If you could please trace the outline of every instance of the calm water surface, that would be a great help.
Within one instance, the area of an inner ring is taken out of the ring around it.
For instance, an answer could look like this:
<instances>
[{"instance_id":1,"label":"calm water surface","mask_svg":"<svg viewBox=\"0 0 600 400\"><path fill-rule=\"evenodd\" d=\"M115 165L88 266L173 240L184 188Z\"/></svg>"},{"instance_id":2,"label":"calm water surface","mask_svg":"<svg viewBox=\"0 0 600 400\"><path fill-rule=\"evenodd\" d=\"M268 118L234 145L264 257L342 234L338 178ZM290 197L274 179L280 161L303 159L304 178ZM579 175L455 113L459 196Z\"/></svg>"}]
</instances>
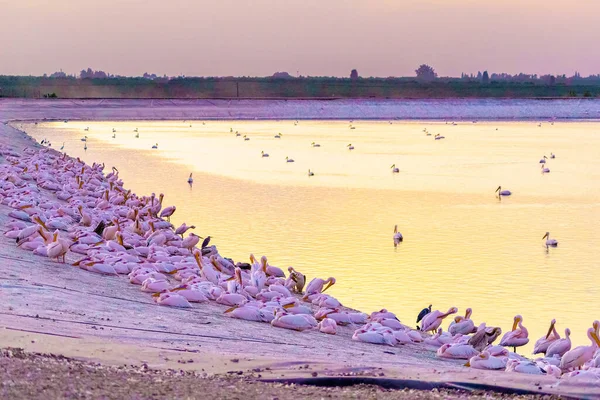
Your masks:
<instances>
[{"instance_id":1,"label":"calm water surface","mask_svg":"<svg viewBox=\"0 0 600 400\"><path fill-rule=\"evenodd\" d=\"M460 123L455 126L437 122L355 122L327 121L225 121L181 121L139 122L54 122L22 125L37 141L46 138L71 155L117 167L127 186L140 195L164 192L166 205L177 205L172 223L195 223L198 235L211 235L223 255L246 261L250 253L268 256L270 262L283 268L291 264L311 278L334 276L338 280L331 292L346 305L368 311L385 307L397 313L403 321L412 325L419 310L431 303L435 309L473 307L473 320L510 329L513 315L522 314L533 344L546 330L550 319L557 318L559 332L570 326L576 343L586 343L585 331L600 314L600 277L597 258L600 214L600 122L565 123L499 122ZM560 242L558 248L546 249L541 238L547 230ZM394 249L391 233L396 223L406 240ZM553 151L557 159L548 160L549 174L541 174L539 160ZM499 184L514 195L499 201L494 192ZM422 129L446 137L436 141ZM192 171L196 180L191 188L186 181ZM87 152L80 139L88 135ZM391 164L400 168L400 173L392 174ZM139 128L139 138L135 138L134 128ZM296 160L286 164L286 156ZM262 159L261 151L271 156ZM316 174L309 178L308 168Z\"/></svg>"}]
</instances>

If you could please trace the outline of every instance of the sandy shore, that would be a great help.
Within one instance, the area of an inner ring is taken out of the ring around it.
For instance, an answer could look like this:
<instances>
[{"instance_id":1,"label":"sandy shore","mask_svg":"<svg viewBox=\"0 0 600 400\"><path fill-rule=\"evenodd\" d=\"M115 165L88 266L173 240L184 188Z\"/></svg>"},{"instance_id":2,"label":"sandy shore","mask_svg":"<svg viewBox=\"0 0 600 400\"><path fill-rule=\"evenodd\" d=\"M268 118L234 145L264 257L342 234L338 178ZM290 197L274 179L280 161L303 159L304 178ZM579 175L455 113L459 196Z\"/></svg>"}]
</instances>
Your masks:
<instances>
[{"instance_id":1,"label":"sandy shore","mask_svg":"<svg viewBox=\"0 0 600 400\"><path fill-rule=\"evenodd\" d=\"M108 367L128 365L135 370L139 368L163 371L160 380L174 386L181 381L182 388L196 380L197 393L210 390L225 398L232 386L257 393L273 391L272 397L286 398L299 393L305 397L325 396L324 388L304 388L302 392L258 381L305 379L303 383L331 384L333 378L352 379L351 383L364 382L382 384L393 381L398 388L410 381L422 388L444 385L471 390L483 389L529 393L569 395L575 397L600 398L600 388L548 377L475 370L463 367L464 361L443 360L436 357L434 349L412 344L396 347L384 347L350 340L354 328L341 326L336 336L330 336L313 331L301 333L274 328L269 325L232 319L222 315L226 307L212 303L195 306L191 309L178 309L156 306L149 296L123 278L101 276L35 256L30 252L17 250L14 241L2 235L0 239L0 258L3 262L0 277L0 346L22 348L28 352L60 355L86 363L100 363L104 372L128 374L132 371L113 370ZM25 390L19 372L29 363L44 364L39 373L43 376L54 367L49 359L25 355L19 358L2 357L0 364L11 378L0 383L8 398L32 398L46 389L41 378ZM0 143L19 153L26 147L37 146L29 137L7 125L0 125ZM369 386L361 388L331 390L332 397L381 397L384 392ZM169 374L169 370L193 371L197 374L217 375L214 381ZM89 398L100 397L108 387L99 384L90 389ZM415 398L415 393L385 392L385 398ZM0 226L7 226L9 208L0 205ZM121 109L114 114L105 113L101 119L127 119ZM226 382L241 371L240 376L253 375L248 378L237 378L228 386ZM193 392L183 392L172 397L193 398ZM438 398L440 393L420 393L423 398ZM33 115L46 115L43 109L28 110ZM140 398L162 397L140 391ZM16 113L14 119L26 119L24 115ZM51 386L55 390L67 390L59 385ZM67 262L79 258L69 254ZM99 382L110 382L99 375ZM253 386L265 384L263 390Z\"/></svg>"}]
</instances>

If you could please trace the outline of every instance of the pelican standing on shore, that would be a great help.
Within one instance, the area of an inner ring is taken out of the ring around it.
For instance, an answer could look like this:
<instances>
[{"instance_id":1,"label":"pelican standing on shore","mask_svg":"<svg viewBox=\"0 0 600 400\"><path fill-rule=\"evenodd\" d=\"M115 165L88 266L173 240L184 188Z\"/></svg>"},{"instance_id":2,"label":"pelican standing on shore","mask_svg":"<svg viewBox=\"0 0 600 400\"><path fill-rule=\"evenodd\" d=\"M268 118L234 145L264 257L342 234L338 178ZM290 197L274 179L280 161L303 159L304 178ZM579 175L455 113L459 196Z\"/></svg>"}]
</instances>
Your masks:
<instances>
[{"instance_id":1,"label":"pelican standing on shore","mask_svg":"<svg viewBox=\"0 0 600 400\"><path fill-rule=\"evenodd\" d=\"M503 337L500 342L500 346L513 347L513 349L516 353L516 347L520 347L526 345L529 341L528 335L528 331L522 324L524 318L520 315L515 315L512 330L506 333Z\"/></svg>"}]
</instances>

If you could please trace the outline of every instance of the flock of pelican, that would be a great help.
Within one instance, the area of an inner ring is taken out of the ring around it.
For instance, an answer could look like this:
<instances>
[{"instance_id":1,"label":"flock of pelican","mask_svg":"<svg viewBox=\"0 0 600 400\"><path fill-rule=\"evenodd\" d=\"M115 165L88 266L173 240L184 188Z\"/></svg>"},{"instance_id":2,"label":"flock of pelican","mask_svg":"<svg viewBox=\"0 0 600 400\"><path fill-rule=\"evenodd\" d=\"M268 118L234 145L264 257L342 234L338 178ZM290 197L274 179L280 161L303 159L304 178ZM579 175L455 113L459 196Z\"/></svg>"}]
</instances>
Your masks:
<instances>
[{"instance_id":1,"label":"flock of pelican","mask_svg":"<svg viewBox=\"0 0 600 400\"><path fill-rule=\"evenodd\" d=\"M536 342L534 352L545 356L532 361L516 354L516 348L529 343L529 335L521 316L516 316L511 330L505 333L497 346L493 344L503 331L500 327L476 326L471 318L472 310L453 318L446 331L442 330L443 320L459 312L455 306L446 312L425 308L416 321L422 325L414 329L400 322L395 314L384 309L368 314L344 308L338 299L324 292L336 283L335 278L314 278L306 285L306 276L292 267L285 271L269 263L265 255L258 259L251 254L248 262L236 262L220 255L215 246L209 244L211 238L187 232L196 228L185 223L176 228L169 221L177 207L163 205L164 195L139 196L125 188L116 168L105 174L103 164L89 164L48 148L27 148L20 153L0 147L0 151L7 162L0 165L0 202L11 208L6 236L16 241L17 248L64 263L70 253L81 256L72 265L90 272L105 275L127 275L130 283L140 286L141 291L149 294L159 306L192 307L192 303L215 302L224 306L224 314L232 318L271 324L275 327L300 331L313 330L335 335L341 325L355 327L351 340L390 346L409 344L429 347L439 357L465 360L470 368L497 369L520 373L600 377L600 323L596 320L588 331L590 345L571 348L570 331L566 328L564 339L559 336L553 320L547 333ZM399 242L404 239L395 226L394 241Z\"/></svg>"}]
</instances>

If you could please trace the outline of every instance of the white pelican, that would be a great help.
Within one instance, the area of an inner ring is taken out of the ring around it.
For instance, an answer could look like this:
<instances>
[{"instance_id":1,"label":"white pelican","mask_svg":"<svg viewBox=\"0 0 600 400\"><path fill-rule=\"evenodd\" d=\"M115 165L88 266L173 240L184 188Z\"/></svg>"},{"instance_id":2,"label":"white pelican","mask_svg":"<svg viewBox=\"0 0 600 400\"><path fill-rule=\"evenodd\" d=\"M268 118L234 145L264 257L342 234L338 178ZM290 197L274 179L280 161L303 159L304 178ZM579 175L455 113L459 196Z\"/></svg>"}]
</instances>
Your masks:
<instances>
[{"instance_id":1,"label":"white pelican","mask_svg":"<svg viewBox=\"0 0 600 400\"><path fill-rule=\"evenodd\" d=\"M528 333L527 329L522 325L523 317L520 315L516 315L514 319L512 330L506 333L503 337L500 342L500 346L511 347L516 351L516 347L519 347L525 345L529 342Z\"/></svg>"},{"instance_id":2,"label":"white pelican","mask_svg":"<svg viewBox=\"0 0 600 400\"><path fill-rule=\"evenodd\" d=\"M530 361L522 361L515 359L510 359L507 361L506 370L508 372L515 372L520 373L541 375L545 373L538 365Z\"/></svg>"},{"instance_id":3,"label":"white pelican","mask_svg":"<svg viewBox=\"0 0 600 400\"><path fill-rule=\"evenodd\" d=\"M545 243L546 246L549 247L555 247L559 244L558 243L556 239L551 239L549 235L549 232L546 232L542 239L547 239Z\"/></svg>"},{"instance_id":4,"label":"white pelican","mask_svg":"<svg viewBox=\"0 0 600 400\"><path fill-rule=\"evenodd\" d=\"M589 328L587 332L588 337L592 343L591 346L579 346L574 349L569 351L564 354L561 360L560 367L563 371L583 366L587 361L591 360L595 352L600 346L600 340L596 334L594 328Z\"/></svg>"},{"instance_id":5,"label":"white pelican","mask_svg":"<svg viewBox=\"0 0 600 400\"><path fill-rule=\"evenodd\" d=\"M349 150L354 150L354 146L352 144L348 144L347 146Z\"/></svg>"},{"instance_id":6,"label":"white pelican","mask_svg":"<svg viewBox=\"0 0 600 400\"><path fill-rule=\"evenodd\" d=\"M550 171L550 169L546 167L545 168L542 164L541 168L541 172L544 173L549 173Z\"/></svg>"},{"instance_id":7,"label":"white pelican","mask_svg":"<svg viewBox=\"0 0 600 400\"><path fill-rule=\"evenodd\" d=\"M393 173L399 173L399 167L398 169L394 163L390 168L391 168Z\"/></svg>"},{"instance_id":8,"label":"white pelican","mask_svg":"<svg viewBox=\"0 0 600 400\"><path fill-rule=\"evenodd\" d=\"M565 338L558 339L550 344L546 351L546 357L552 357L556 355L562 356L571 349L571 345L570 335L571 333L569 328L565 328Z\"/></svg>"},{"instance_id":9,"label":"white pelican","mask_svg":"<svg viewBox=\"0 0 600 400\"><path fill-rule=\"evenodd\" d=\"M309 178L310 176L314 176L314 172L312 172L309 168L308 173Z\"/></svg>"},{"instance_id":10,"label":"white pelican","mask_svg":"<svg viewBox=\"0 0 600 400\"><path fill-rule=\"evenodd\" d=\"M455 317L454 322L448 329L449 333L454 336L458 334L467 335L473 333L477 331L472 320L471 321L470 317L472 313L472 308L467 308L466 312L464 317L460 316Z\"/></svg>"},{"instance_id":11,"label":"white pelican","mask_svg":"<svg viewBox=\"0 0 600 400\"><path fill-rule=\"evenodd\" d=\"M289 157L286 156L286 161L287 163L291 163L295 162L294 160L289 158Z\"/></svg>"},{"instance_id":12,"label":"white pelican","mask_svg":"<svg viewBox=\"0 0 600 400\"><path fill-rule=\"evenodd\" d=\"M265 151L261 151L261 155L264 159L264 157L269 157L269 154L264 152Z\"/></svg>"},{"instance_id":13,"label":"white pelican","mask_svg":"<svg viewBox=\"0 0 600 400\"><path fill-rule=\"evenodd\" d=\"M193 179L192 174L191 172L187 181L190 185L191 184L193 183Z\"/></svg>"},{"instance_id":14,"label":"white pelican","mask_svg":"<svg viewBox=\"0 0 600 400\"><path fill-rule=\"evenodd\" d=\"M317 143L313 142L311 144L312 147L320 147L321 145Z\"/></svg>"},{"instance_id":15,"label":"white pelican","mask_svg":"<svg viewBox=\"0 0 600 400\"><path fill-rule=\"evenodd\" d=\"M508 359L505 357L500 358L498 357L491 356L489 352L483 351L478 355L471 358L465 365L475 369L479 369L496 370L505 369Z\"/></svg>"},{"instance_id":16,"label":"white pelican","mask_svg":"<svg viewBox=\"0 0 600 400\"><path fill-rule=\"evenodd\" d=\"M444 319L449 315L457 313L458 309L455 307L451 307L446 314L438 310L432 311L434 312L429 313L423 318L421 326L421 330L425 332L432 331L436 331L439 327Z\"/></svg>"},{"instance_id":17,"label":"white pelican","mask_svg":"<svg viewBox=\"0 0 600 400\"><path fill-rule=\"evenodd\" d=\"M542 159L540 159L539 163L544 164L546 163L547 156L544 155Z\"/></svg>"},{"instance_id":18,"label":"white pelican","mask_svg":"<svg viewBox=\"0 0 600 400\"><path fill-rule=\"evenodd\" d=\"M449 343L441 346L437 351L438 358L439 357L457 359L464 359L468 360L473 357L480 353L470 345L466 344L453 343Z\"/></svg>"},{"instance_id":19,"label":"white pelican","mask_svg":"<svg viewBox=\"0 0 600 400\"><path fill-rule=\"evenodd\" d=\"M283 134L279 133L274 136L274 138L276 138L280 139L282 135Z\"/></svg>"},{"instance_id":20,"label":"white pelican","mask_svg":"<svg viewBox=\"0 0 600 400\"><path fill-rule=\"evenodd\" d=\"M511 191L507 190L502 190L501 186L497 186L499 187L496 190L496 191L498 194L498 196L509 196L513 193Z\"/></svg>"},{"instance_id":21,"label":"white pelican","mask_svg":"<svg viewBox=\"0 0 600 400\"><path fill-rule=\"evenodd\" d=\"M152 149L158 149L158 143L156 143L156 144L152 146Z\"/></svg>"},{"instance_id":22,"label":"white pelican","mask_svg":"<svg viewBox=\"0 0 600 400\"><path fill-rule=\"evenodd\" d=\"M537 340L534 346L533 354L546 353L550 345L557 340L560 339L560 335L558 333L555 328L556 320L552 318L550 326L546 335Z\"/></svg>"},{"instance_id":23,"label":"white pelican","mask_svg":"<svg viewBox=\"0 0 600 400\"><path fill-rule=\"evenodd\" d=\"M394 230L393 240L395 244L399 244L398 243L403 241L403 236L397 229L397 225L395 225ZM417 322L419 322L418 320Z\"/></svg>"}]
</instances>

